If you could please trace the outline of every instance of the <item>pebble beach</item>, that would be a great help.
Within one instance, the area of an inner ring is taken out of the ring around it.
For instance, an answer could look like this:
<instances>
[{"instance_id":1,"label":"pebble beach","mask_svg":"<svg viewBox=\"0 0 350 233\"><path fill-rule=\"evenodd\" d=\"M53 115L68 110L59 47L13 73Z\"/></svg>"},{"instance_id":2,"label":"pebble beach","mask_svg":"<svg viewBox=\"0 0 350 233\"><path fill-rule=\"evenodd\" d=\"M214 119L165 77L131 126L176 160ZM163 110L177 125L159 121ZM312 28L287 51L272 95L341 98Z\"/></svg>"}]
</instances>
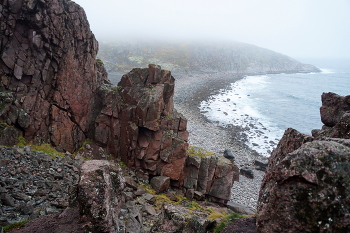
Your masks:
<instances>
[{"instance_id":1,"label":"pebble beach","mask_svg":"<svg viewBox=\"0 0 350 233\"><path fill-rule=\"evenodd\" d=\"M184 115L188 119L187 129L190 135L189 140L190 146L198 146L222 156L225 149L230 149L235 156L235 163L239 168L246 167L251 169L254 174L254 179L248 178L240 174L240 181L233 184L231 201L249 207L252 211L256 211L256 206L261 182L265 172L254 169L254 161L257 159L266 161L267 158L261 156L256 152L247 147L244 143L245 139L240 133L244 130L239 127L223 127L214 122L207 120L203 114L201 114L199 107L202 100L205 100L211 96L218 93L222 89L229 88L230 84L242 78L241 76L230 73L201 73L195 73L181 74L172 73L176 80L175 84L174 105L178 112Z\"/></svg>"}]
</instances>

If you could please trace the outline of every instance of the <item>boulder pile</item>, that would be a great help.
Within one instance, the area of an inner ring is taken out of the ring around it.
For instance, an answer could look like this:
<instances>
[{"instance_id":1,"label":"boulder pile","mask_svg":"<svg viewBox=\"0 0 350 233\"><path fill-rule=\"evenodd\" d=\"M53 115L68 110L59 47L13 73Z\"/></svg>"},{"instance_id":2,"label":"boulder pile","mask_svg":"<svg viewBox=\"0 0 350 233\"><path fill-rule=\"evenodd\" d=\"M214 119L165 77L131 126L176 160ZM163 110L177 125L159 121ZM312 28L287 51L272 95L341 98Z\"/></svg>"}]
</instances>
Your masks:
<instances>
[{"instance_id":1,"label":"boulder pile","mask_svg":"<svg viewBox=\"0 0 350 233\"><path fill-rule=\"evenodd\" d=\"M30 146L22 148L17 147L13 148L0 147L0 226L4 226L14 222L19 222L31 219L48 214L60 213L69 206L70 194L79 181L79 168L83 161L79 156L74 159L68 154L64 157L58 157L54 158L42 152L32 150Z\"/></svg>"}]
</instances>

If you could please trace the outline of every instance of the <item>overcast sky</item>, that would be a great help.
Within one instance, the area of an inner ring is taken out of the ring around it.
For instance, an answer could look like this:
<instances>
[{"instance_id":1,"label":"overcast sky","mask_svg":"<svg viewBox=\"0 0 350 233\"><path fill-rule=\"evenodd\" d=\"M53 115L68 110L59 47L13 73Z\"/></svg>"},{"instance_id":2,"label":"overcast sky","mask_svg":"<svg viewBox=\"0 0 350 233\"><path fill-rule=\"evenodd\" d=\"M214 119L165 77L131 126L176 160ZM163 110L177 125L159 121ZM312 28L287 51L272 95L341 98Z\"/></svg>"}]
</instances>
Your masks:
<instances>
[{"instance_id":1,"label":"overcast sky","mask_svg":"<svg viewBox=\"0 0 350 233\"><path fill-rule=\"evenodd\" d=\"M85 0L73 0L85 9L91 28L98 40L102 41L106 38L112 38L123 39L133 37L141 38L174 39L186 40L190 39L227 41L234 40L252 44L279 52L295 58L332 57L343 57L350 58L350 0L209 0Z\"/></svg>"}]
</instances>

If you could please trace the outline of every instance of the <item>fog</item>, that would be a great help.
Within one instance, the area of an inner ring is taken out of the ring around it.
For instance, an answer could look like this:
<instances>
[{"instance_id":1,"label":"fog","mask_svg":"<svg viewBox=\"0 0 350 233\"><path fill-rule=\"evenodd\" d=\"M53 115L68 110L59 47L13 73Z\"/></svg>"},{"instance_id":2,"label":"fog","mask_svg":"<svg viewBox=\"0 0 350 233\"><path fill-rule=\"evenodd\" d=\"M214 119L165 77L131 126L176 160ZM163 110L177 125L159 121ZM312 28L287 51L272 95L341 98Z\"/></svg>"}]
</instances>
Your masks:
<instances>
[{"instance_id":1,"label":"fog","mask_svg":"<svg viewBox=\"0 0 350 233\"><path fill-rule=\"evenodd\" d=\"M297 58L350 58L350 0L229 0L122 0L74 0L85 9L92 30L99 41L110 39L116 39L120 40L131 39L175 40L226 41L239 41L270 49Z\"/></svg>"}]
</instances>

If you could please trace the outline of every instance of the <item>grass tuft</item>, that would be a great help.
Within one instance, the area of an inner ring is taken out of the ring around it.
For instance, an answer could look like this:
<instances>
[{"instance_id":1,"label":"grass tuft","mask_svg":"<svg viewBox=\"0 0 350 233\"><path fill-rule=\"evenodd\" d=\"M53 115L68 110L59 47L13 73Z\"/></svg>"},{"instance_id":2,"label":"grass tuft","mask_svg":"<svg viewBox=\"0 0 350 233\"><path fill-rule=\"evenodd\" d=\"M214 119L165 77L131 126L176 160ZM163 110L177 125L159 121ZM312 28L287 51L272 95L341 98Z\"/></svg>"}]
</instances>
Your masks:
<instances>
[{"instance_id":1,"label":"grass tuft","mask_svg":"<svg viewBox=\"0 0 350 233\"><path fill-rule=\"evenodd\" d=\"M221 223L215 227L214 230L215 233L219 233L220 232L224 229L231 219L242 218L246 217L245 216L235 213L231 213L233 214L226 215L223 220L223 221L219 222Z\"/></svg>"},{"instance_id":2,"label":"grass tuft","mask_svg":"<svg viewBox=\"0 0 350 233\"><path fill-rule=\"evenodd\" d=\"M44 153L49 155L54 159L58 157L64 157L64 154L59 152L49 144L33 145L35 144L29 143L26 140L26 139L20 136L21 137L18 137L19 142L16 144L21 148L22 148L28 145L30 145L33 151L43 152Z\"/></svg>"},{"instance_id":3,"label":"grass tuft","mask_svg":"<svg viewBox=\"0 0 350 233\"><path fill-rule=\"evenodd\" d=\"M64 157L64 154L59 152L50 145L48 144L42 144L40 145L31 145L31 148L35 151L39 151L49 155L53 158L56 159L54 158L60 157Z\"/></svg>"},{"instance_id":4,"label":"grass tuft","mask_svg":"<svg viewBox=\"0 0 350 233\"><path fill-rule=\"evenodd\" d=\"M28 221L23 221L21 222L16 222L8 225L4 227L3 226L3 231L5 232L9 232L15 229L18 229L24 227L25 225Z\"/></svg>"}]
</instances>

